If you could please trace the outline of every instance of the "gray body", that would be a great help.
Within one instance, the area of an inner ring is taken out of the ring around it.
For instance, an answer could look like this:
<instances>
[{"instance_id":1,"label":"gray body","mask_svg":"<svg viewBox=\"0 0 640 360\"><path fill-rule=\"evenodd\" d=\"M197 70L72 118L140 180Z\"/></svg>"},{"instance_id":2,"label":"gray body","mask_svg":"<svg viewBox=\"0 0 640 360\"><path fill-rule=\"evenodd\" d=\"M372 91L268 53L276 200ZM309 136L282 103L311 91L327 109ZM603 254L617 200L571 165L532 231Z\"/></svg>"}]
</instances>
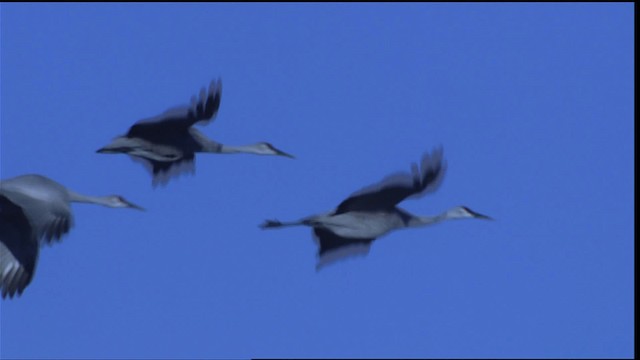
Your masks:
<instances>
[{"instance_id":1,"label":"gray body","mask_svg":"<svg viewBox=\"0 0 640 360\"><path fill-rule=\"evenodd\" d=\"M262 228L271 228L302 225L312 227L319 247L317 269L336 260L352 255L368 253L371 243L376 239L396 229L424 226L451 219L473 218L490 219L489 217L475 212L464 206L455 207L439 215L433 216L416 216L396 206L406 198L422 196L437 189L443 177L446 166L442 157L442 150L438 149L423 156L420 170L415 163L412 167L412 173L399 173L387 177L379 183L367 187L353 194L338 205L335 210L326 214L307 217L298 221L284 222L269 220L262 224Z\"/></svg>"},{"instance_id":2,"label":"gray body","mask_svg":"<svg viewBox=\"0 0 640 360\"><path fill-rule=\"evenodd\" d=\"M401 228L407 225L400 214L393 211L385 211L380 210L371 212L363 211L350 211L338 214L333 213L328 215L308 217L306 222L311 226L326 228L336 235L343 238L364 239L374 239L382 236L395 229Z\"/></svg>"},{"instance_id":3,"label":"gray body","mask_svg":"<svg viewBox=\"0 0 640 360\"><path fill-rule=\"evenodd\" d=\"M50 179L40 175L30 174L0 181L0 261L0 286L3 298L7 296L12 297L16 294L20 295L32 279L39 251L40 244L50 244L61 239L73 227L73 216L70 205L71 202L81 202L98 204L109 207L125 207L143 209L116 195L97 197L78 194Z\"/></svg>"},{"instance_id":4,"label":"gray body","mask_svg":"<svg viewBox=\"0 0 640 360\"><path fill-rule=\"evenodd\" d=\"M108 145L96 152L110 154L123 153L128 155L134 160L141 163L151 172L154 186L167 183L170 179L183 173L194 173L195 153L216 153L221 154L248 153L262 155L277 155L289 157L294 157L265 142L241 146L230 146L213 141L192 126L196 124L206 125L215 119L219 109L221 98L222 85L220 80L215 80L210 83L208 94L203 87L198 100L193 96L191 104L172 108L157 116L136 122L125 135L117 137Z\"/></svg>"}]
</instances>

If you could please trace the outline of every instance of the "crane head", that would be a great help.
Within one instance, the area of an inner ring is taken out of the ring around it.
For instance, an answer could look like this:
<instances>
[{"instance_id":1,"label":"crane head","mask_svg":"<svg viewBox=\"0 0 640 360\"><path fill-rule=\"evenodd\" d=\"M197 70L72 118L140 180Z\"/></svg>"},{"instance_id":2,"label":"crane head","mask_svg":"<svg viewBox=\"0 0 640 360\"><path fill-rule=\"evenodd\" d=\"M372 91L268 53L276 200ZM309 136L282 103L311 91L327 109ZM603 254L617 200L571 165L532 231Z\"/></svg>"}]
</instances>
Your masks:
<instances>
[{"instance_id":1,"label":"crane head","mask_svg":"<svg viewBox=\"0 0 640 360\"><path fill-rule=\"evenodd\" d=\"M462 218L473 218L489 220L494 220L494 219L486 215L481 214L474 211L465 206L460 206L449 210L446 214L446 217L451 219Z\"/></svg>"},{"instance_id":2,"label":"crane head","mask_svg":"<svg viewBox=\"0 0 640 360\"><path fill-rule=\"evenodd\" d=\"M267 155L273 155L284 156L290 158L296 158L292 155L287 153L276 148L271 144L267 142L261 142L254 145L256 149L258 154Z\"/></svg>"},{"instance_id":3,"label":"crane head","mask_svg":"<svg viewBox=\"0 0 640 360\"><path fill-rule=\"evenodd\" d=\"M117 195L112 195L107 197L107 201L106 205L110 207L117 208L130 208L140 210L145 210L145 209L137 205L130 202L121 196Z\"/></svg>"}]
</instances>

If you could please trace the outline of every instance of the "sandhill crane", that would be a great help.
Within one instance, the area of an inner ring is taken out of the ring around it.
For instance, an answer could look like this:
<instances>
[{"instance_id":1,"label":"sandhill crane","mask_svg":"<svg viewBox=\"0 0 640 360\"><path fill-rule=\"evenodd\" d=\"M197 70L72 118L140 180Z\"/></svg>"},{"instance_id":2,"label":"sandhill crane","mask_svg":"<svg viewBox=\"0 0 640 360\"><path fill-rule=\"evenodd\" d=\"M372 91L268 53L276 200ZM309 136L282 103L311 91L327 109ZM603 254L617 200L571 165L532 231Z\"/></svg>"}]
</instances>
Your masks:
<instances>
[{"instance_id":1,"label":"sandhill crane","mask_svg":"<svg viewBox=\"0 0 640 360\"><path fill-rule=\"evenodd\" d=\"M197 123L206 125L216 117L220 105L222 85L219 79L211 82L208 93L202 87L199 100L194 96L191 100L191 105L180 106L168 110L157 116L136 122L125 135L117 137L108 145L98 150L97 153L126 153L134 160L142 163L151 173L153 178L152 185L165 184L173 177L186 172L194 172L194 158L196 152L225 154L244 153L263 155L278 155L293 158L293 156L278 149L266 142L240 146L232 146L219 143L208 138L192 126Z\"/></svg>"},{"instance_id":2,"label":"sandhill crane","mask_svg":"<svg viewBox=\"0 0 640 360\"><path fill-rule=\"evenodd\" d=\"M7 296L12 297L16 293L21 294L24 289L29 283L32 277L35 267L38 250L38 244L28 220L21 207L17 205L3 195L0 195L0 284L3 299Z\"/></svg>"},{"instance_id":3,"label":"sandhill crane","mask_svg":"<svg viewBox=\"0 0 640 360\"><path fill-rule=\"evenodd\" d=\"M315 239L319 246L317 269L327 264L351 255L368 253L371 243L376 239L395 229L424 226L434 224L445 220L469 218L488 219L492 218L473 211L464 206L455 207L439 215L433 216L415 216L395 206L408 197L419 197L436 190L442 180L446 166L442 156L441 148L423 156L420 171L416 164L412 164L412 174L400 173L388 176L379 183L367 187L355 193L340 203L335 210L325 214L310 216L297 221L283 222L276 220L268 220L260 225L263 229L303 225L312 227Z\"/></svg>"},{"instance_id":4,"label":"sandhill crane","mask_svg":"<svg viewBox=\"0 0 640 360\"><path fill-rule=\"evenodd\" d=\"M40 175L24 175L0 181L0 286L3 298L21 294L33 277L39 250L40 244L51 244L55 241L59 241L70 229L73 225L73 217L70 206L71 202L92 203L114 208L126 208L143 209L116 195L97 197L79 194L48 178Z\"/></svg>"}]
</instances>

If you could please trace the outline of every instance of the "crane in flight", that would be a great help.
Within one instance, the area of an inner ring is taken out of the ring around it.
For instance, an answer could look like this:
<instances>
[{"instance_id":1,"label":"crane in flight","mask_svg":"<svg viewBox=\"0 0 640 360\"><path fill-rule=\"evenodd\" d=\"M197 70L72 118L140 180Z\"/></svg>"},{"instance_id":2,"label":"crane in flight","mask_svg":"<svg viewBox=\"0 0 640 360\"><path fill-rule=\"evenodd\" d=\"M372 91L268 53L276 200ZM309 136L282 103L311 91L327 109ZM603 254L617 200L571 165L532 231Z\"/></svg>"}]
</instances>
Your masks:
<instances>
[{"instance_id":1,"label":"crane in flight","mask_svg":"<svg viewBox=\"0 0 640 360\"><path fill-rule=\"evenodd\" d=\"M126 134L113 139L111 143L96 152L106 154L123 153L127 154L134 160L142 163L152 173L152 183L154 187L159 184L165 185L170 179L183 173L193 173L195 169L194 163L195 153L213 153L224 154L247 153L261 155L276 155L294 158L293 156L276 148L268 142L261 142L249 145L233 146L219 143L208 138L192 125L197 124L206 125L216 118L220 104L222 85L220 79L211 81L208 92L201 88L199 99L194 96L191 100L191 105L185 105L172 108L157 116L140 120L130 127Z\"/></svg>"},{"instance_id":2,"label":"crane in flight","mask_svg":"<svg viewBox=\"0 0 640 360\"><path fill-rule=\"evenodd\" d=\"M0 287L2 298L10 297L21 294L33 278L40 246L45 243L49 245L59 240L68 233L73 225L73 217L70 206L70 202L92 203L114 208L131 208L141 210L144 209L116 195L98 197L79 194L48 178L40 175L31 174L16 177L0 181Z\"/></svg>"},{"instance_id":3,"label":"crane in flight","mask_svg":"<svg viewBox=\"0 0 640 360\"><path fill-rule=\"evenodd\" d=\"M455 207L435 216L416 216L396 206L407 198L420 197L437 189L443 177L446 167L442 154L442 149L440 148L423 156L420 170L416 164L412 164L412 173L399 173L388 176L379 183L369 186L355 193L340 203L336 209L325 214L310 216L297 221L283 222L276 220L268 220L259 226L266 229L290 226L309 226L313 228L314 237L319 247L317 269L343 258L359 254L368 254L371 243L378 238L394 230L435 224L445 220L470 218L491 219L464 206Z\"/></svg>"}]
</instances>

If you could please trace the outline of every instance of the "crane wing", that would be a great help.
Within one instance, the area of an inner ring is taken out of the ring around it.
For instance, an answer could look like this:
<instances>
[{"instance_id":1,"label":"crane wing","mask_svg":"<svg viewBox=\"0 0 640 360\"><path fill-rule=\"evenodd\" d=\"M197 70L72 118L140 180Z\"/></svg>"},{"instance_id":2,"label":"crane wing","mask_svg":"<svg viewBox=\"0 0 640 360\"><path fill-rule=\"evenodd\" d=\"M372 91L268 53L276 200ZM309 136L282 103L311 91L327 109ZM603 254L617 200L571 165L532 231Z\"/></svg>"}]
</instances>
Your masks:
<instances>
[{"instance_id":1,"label":"crane wing","mask_svg":"<svg viewBox=\"0 0 640 360\"><path fill-rule=\"evenodd\" d=\"M142 164L150 173L152 176L152 186L162 185L166 185L172 178L177 177L184 173L189 173L193 174L195 171L195 166L194 162L195 158L195 153L184 153L181 157L171 161L161 161L150 159L146 157L142 157L130 155L131 159Z\"/></svg>"},{"instance_id":2,"label":"crane wing","mask_svg":"<svg viewBox=\"0 0 640 360\"><path fill-rule=\"evenodd\" d=\"M73 217L67 196L67 191L63 186L47 178L37 175L25 175L3 181L0 185L0 193L15 204L19 204L28 219L35 237L41 242L49 244L61 240L62 236L69 232L73 224Z\"/></svg>"},{"instance_id":3,"label":"crane wing","mask_svg":"<svg viewBox=\"0 0 640 360\"><path fill-rule=\"evenodd\" d=\"M12 202L8 197L0 194L0 286L3 299L8 296L10 299L17 293L19 296L30 282L33 276L38 255L39 245L32 230L28 219L21 207Z\"/></svg>"},{"instance_id":4,"label":"crane wing","mask_svg":"<svg viewBox=\"0 0 640 360\"><path fill-rule=\"evenodd\" d=\"M372 238L368 239L360 238L347 238L339 236L327 229L319 227L313 227L314 237L319 246L318 254L319 256L318 262L316 268L318 270L326 265L345 258L360 255L365 255L369 252L370 244L376 239Z\"/></svg>"},{"instance_id":5,"label":"crane wing","mask_svg":"<svg viewBox=\"0 0 640 360\"><path fill-rule=\"evenodd\" d=\"M446 169L446 164L443 159L442 154L442 148L438 148L430 153L425 153L422 158L420 170L416 164L412 164L412 174L406 173L398 173L388 176L378 183L369 186L353 194L337 206L336 214L352 211L366 211L387 209L392 208L405 199L409 197L420 197L437 189L440 184Z\"/></svg>"},{"instance_id":6,"label":"crane wing","mask_svg":"<svg viewBox=\"0 0 640 360\"><path fill-rule=\"evenodd\" d=\"M154 117L140 120L131 126L126 136L129 137L138 137L158 142L165 138L169 137L176 136L176 132L185 131L194 124L199 122L207 124L214 119L217 114L220 105L222 85L221 79L211 81L208 92L202 87L199 98L192 97L191 105L185 105L172 108L167 110L163 113Z\"/></svg>"}]
</instances>

